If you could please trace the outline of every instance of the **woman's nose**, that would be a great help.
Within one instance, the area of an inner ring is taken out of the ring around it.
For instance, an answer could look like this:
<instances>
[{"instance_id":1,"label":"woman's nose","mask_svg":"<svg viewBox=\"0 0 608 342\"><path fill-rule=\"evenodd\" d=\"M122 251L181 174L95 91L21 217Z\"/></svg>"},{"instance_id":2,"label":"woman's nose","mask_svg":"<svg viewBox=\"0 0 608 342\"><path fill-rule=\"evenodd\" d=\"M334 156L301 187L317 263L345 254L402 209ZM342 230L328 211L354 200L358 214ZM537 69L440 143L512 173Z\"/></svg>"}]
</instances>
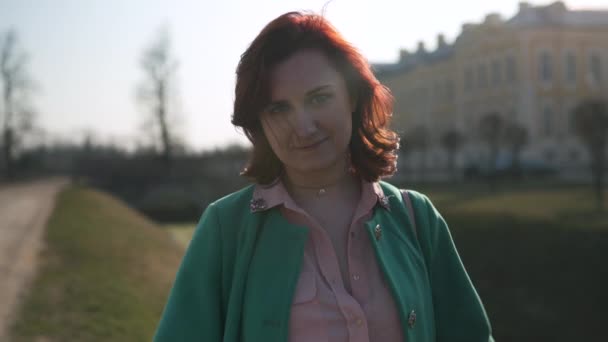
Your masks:
<instances>
[{"instance_id":1,"label":"woman's nose","mask_svg":"<svg viewBox=\"0 0 608 342\"><path fill-rule=\"evenodd\" d=\"M305 109L295 111L292 120L292 127L295 134L299 137L308 137L315 134L317 130L316 121L311 113Z\"/></svg>"}]
</instances>

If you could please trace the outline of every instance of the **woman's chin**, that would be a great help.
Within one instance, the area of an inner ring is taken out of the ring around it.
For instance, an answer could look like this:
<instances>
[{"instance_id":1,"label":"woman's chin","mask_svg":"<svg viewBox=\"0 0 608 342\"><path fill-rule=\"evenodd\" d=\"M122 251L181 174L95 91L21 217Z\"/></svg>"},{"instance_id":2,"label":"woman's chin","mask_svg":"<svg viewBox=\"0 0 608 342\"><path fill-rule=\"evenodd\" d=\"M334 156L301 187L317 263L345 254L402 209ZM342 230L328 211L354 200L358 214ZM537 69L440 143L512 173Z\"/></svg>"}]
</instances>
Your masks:
<instances>
[{"instance_id":1,"label":"woman's chin","mask_svg":"<svg viewBox=\"0 0 608 342\"><path fill-rule=\"evenodd\" d=\"M334 172L338 168L344 169L344 165L338 165L340 164L344 164L339 162L336 158L330 158L326 157L324 158L311 158L301 159L297 162L287 167L288 172L291 170L300 174L317 174L327 172L328 174Z\"/></svg>"}]
</instances>

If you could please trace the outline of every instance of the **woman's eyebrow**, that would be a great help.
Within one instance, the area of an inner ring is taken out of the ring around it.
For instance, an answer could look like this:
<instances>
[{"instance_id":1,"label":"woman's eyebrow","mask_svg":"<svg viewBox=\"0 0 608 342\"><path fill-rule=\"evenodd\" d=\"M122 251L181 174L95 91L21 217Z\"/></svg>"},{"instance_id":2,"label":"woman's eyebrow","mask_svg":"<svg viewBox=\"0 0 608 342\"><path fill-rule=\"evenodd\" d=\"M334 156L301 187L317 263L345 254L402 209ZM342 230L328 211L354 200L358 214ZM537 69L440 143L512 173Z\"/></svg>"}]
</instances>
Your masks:
<instances>
[{"instance_id":1,"label":"woman's eyebrow","mask_svg":"<svg viewBox=\"0 0 608 342\"><path fill-rule=\"evenodd\" d=\"M314 88L310 90L306 93L306 95L310 95L320 91L323 90L328 89L326 88L330 88L333 86L330 84L325 84L327 85L322 85Z\"/></svg>"},{"instance_id":2,"label":"woman's eyebrow","mask_svg":"<svg viewBox=\"0 0 608 342\"><path fill-rule=\"evenodd\" d=\"M323 90L329 89L333 87L333 85L331 84L326 84L324 85L318 86L306 92L306 96L309 96ZM284 100L275 100L271 102L270 102L267 107L274 106L272 105L288 104L288 101Z\"/></svg>"},{"instance_id":3,"label":"woman's eyebrow","mask_svg":"<svg viewBox=\"0 0 608 342\"><path fill-rule=\"evenodd\" d=\"M287 105L289 104L288 101L284 100L276 100L271 102L266 106L264 107L268 109L268 108L279 105Z\"/></svg>"}]
</instances>

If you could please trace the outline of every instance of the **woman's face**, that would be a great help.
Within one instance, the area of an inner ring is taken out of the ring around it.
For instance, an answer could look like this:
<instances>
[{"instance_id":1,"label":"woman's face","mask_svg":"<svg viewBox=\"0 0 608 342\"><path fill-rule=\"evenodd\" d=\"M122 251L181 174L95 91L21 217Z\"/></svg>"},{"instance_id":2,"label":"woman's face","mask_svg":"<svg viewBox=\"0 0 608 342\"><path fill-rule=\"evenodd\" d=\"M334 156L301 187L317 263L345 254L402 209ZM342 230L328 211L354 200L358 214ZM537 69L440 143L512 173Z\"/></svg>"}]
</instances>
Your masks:
<instances>
[{"instance_id":1,"label":"woman's face","mask_svg":"<svg viewBox=\"0 0 608 342\"><path fill-rule=\"evenodd\" d=\"M270 104L264 109L260 116L264 132L273 150L283 164L287 172L293 171L302 174L335 170L339 168L346 168L346 155L351 136L352 124L352 115L354 104L350 97L344 80L340 73L333 68L329 61L321 51L312 49L298 51L289 58L276 66L271 74L270 94L271 98Z\"/></svg>"}]
</instances>

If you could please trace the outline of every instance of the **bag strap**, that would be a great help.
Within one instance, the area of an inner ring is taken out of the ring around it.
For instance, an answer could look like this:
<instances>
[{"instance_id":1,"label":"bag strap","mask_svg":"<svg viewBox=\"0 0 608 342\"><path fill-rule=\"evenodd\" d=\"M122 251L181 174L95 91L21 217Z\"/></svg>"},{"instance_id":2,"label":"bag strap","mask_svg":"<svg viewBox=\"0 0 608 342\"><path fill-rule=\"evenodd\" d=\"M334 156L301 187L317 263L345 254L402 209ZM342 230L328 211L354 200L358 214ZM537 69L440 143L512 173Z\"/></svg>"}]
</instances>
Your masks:
<instances>
[{"instance_id":1,"label":"bag strap","mask_svg":"<svg viewBox=\"0 0 608 342\"><path fill-rule=\"evenodd\" d=\"M405 202L408 209L410 215L409 216L410 222L413 228L413 231L416 238L418 238L417 233L417 229L415 217L413 208L409 194L407 190L405 189L400 189L404 202Z\"/></svg>"}]
</instances>

